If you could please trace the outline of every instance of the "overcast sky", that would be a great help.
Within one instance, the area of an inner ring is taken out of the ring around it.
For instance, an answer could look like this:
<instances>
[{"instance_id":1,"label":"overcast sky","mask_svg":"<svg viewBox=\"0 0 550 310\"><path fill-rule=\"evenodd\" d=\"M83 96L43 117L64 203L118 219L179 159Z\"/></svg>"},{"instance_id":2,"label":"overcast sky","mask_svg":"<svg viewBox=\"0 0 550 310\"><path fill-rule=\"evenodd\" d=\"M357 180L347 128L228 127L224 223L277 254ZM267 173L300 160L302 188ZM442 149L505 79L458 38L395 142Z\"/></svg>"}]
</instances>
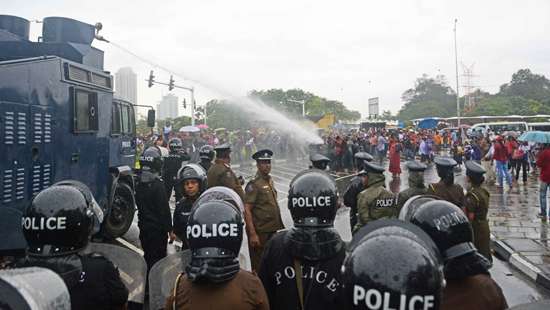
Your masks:
<instances>
[{"instance_id":1,"label":"overcast sky","mask_svg":"<svg viewBox=\"0 0 550 310\"><path fill-rule=\"evenodd\" d=\"M380 97L380 110L398 111L402 104L400 96L423 72L430 75L445 74L451 87L456 88L453 37L454 18L458 19L458 40L459 74L463 72L461 64L474 65L474 84L489 92L496 92L499 85L508 82L512 73L521 68L528 68L537 73L550 76L550 0L436 1L321 1L281 0L273 1L205 0L195 1L169 0L145 1L97 0L93 1L61 0L20 1L0 0L3 14L16 15L30 20L53 16L64 16L90 23L102 22L105 37L152 61L179 73L188 79L176 78L176 83L197 87L197 104L201 105L228 92L235 96L245 95L251 89L300 88L324 97L343 101L345 105L366 115L368 97ZM114 73L119 67L130 66L138 73L138 99L141 104L155 103L167 89L159 85L148 90L146 81L151 66L108 44L96 41L93 45L106 52L105 69ZM157 79L167 81L170 75L156 69ZM35 36L41 32L41 25L33 23L31 31ZM188 95L184 91L175 93L181 98Z\"/></svg>"}]
</instances>

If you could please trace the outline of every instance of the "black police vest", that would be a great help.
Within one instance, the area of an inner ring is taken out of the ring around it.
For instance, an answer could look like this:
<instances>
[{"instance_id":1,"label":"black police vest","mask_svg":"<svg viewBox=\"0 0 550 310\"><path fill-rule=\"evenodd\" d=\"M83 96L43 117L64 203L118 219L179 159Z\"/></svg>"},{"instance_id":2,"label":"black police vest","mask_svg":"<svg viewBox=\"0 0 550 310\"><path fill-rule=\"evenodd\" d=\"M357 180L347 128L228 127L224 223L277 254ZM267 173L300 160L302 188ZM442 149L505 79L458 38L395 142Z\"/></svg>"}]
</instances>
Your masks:
<instances>
[{"instance_id":1,"label":"black police vest","mask_svg":"<svg viewBox=\"0 0 550 310\"><path fill-rule=\"evenodd\" d=\"M280 231L267 243L264 253L259 275L266 290L270 303L270 309L299 309L300 303L296 279L297 275L294 258L290 255L287 244L285 244L285 235L288 231ZM298 262L301 268L304 303L304 308L309 309L338 309L340 300L341 283L340 269L345 256L345 251L343 248L337 255L329 259L314 262L303 260Z\"/></svg>"}]
</instances>

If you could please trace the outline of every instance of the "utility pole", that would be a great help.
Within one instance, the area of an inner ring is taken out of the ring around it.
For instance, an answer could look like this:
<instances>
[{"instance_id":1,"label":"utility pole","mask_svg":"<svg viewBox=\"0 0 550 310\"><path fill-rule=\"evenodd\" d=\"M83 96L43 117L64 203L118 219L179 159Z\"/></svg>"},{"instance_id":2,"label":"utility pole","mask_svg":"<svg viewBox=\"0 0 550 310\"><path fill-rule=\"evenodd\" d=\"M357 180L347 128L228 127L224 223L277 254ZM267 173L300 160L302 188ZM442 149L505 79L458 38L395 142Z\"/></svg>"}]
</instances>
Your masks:
<instances>
[{"instance_id":1,"label":"utility pole","mask_svg":"<svg viewBox=\"0 0 550 310\"><path fill-rule=\"evenodd\" d=\"M456 83L456 99L457 119L457 127L460 127L461 123L460 118L460 108L459 89L458 70L458 66L457 45L457 36L456 38L457 32L457 20L455 17L454 29L454 33L455 53L455 63Z\"/></svg>"},{"instance_id":2,"label":"utility pole","mask_svg":"<svg viewBox=\"0 0 550 310\"><path fill-rule=\"evenodd\" d=\"M159 81L154 80L154 77L153 70L150 71L149 79L146 79L147 82L149 87L152 87L155 83L163 85L168 86L170 91L174 89L175 88L182 89L190 91L191 95L191 125L195 127L195 115L194 117L195 108L194 87L187 87L176 85L174 80L172 76L171 75L169 83L157 82Z\"/></svg>"},{"instance_id":3,"label":"utility pole","mask_svg":"<svg viewBox=\"0 0 550 310\"><path fill-rule=\"evenodd\" d=\"M306 118L305 117L305 106L306 100L298 100L290 99L286 99L286 101L288 101L302 104L302 117Z\"/></svg>"}]
</instances>

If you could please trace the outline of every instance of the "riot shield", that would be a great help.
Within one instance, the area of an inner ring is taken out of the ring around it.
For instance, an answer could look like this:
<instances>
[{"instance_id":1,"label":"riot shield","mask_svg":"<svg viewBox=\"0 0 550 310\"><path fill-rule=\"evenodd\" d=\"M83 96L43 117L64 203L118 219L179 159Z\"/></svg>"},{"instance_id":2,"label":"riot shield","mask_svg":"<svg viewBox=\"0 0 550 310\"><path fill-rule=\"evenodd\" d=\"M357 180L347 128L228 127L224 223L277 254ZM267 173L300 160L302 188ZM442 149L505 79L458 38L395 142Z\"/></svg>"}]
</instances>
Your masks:
<instances>
[{"instance_id":1,"label":"riot shield","mask_svg":"<svg viewBox=\"0 0 550 310\"><path fill-rule=\"evenodd\" d=\"M55 309L67 310L71 310L70 296L67 288L63 280L54 272L49 269L34 267L22 268L4 270L0 271L0 309L14 309L29 310L33 309L50 310L57 310Z\"/></svg>"},{"instance_id":2,"label":"riot shield","mask_svg":"<svg viewBox=\"0 0 550 310\"><path fill-rule=\"evenodd\" d=\"M541 300L543 301L538 301L531 303L523 304L512 307L510 310L545 310L550 309L550 300Z\"/></svg>"},{"instance_id":3,"label":"riot shield","mask_svg":"<svg viewBox=\"0 0 550 310\"><path fill-rule=\"evenodd\" d=\"M120 277L127 288L129 292L128 301L134 303L143 304L144 302L145 290L145 281L147 273L147 266L145 261L141 255L133 251L123 247L115 245L103 243L95 243L91 242L86 252L93 252L100 253L112 262L119 271Z\"/></svg>"},{"instance_id":4,"label":"riot shield","mask_svg":"<svg viewBox=\"0 0 550 310\"><path fill-rule=\"evenodd\" d=\"M165 303L167 299L173 291L175 282L178 275L184 271L185 267L191 260L191 253L189 249L169 255L157 262L151 269L149 273L149 310L156 310L164 308Z\"/></svg>"},{"instance_id":5,"label":"riot shield","mask_svg":"<svg viewBox=\"0 0 550 310\"><path fill-rule=\"evenodd\" d=\"M212 200L223 200L231 203L236 206L238 206L241 211L241 215L244 220L244 205L242 200L238 194L233 190L229 188L221 186L216 186L209 189L202 193L201 195L195 203L206 202ZM242 242L238 258L240 263L240 267L245 270L250 271L252 270L248 244L247 234L245 232L243 235L243 242ZM243 230L246 231L246 222Z\"/></svg>"}]
</instances>

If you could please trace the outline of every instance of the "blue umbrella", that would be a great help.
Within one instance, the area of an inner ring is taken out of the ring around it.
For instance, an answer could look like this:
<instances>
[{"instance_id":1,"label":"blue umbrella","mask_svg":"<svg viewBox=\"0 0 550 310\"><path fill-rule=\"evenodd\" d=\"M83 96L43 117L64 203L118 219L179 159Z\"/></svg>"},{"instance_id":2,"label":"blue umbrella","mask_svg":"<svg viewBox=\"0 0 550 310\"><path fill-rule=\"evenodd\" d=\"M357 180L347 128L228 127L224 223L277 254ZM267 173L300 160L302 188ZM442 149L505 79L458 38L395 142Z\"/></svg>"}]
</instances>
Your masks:
<instances>
[{"instance_id":1,"label":"blue umbrella","mask_svg":"<svg viewBox=\"0 0 550 310\"><path fill-rule=\"evenodd\" d=\"M533 142L537 143L550 144L550 132L536 131L528 131L530 132L526 132L519 137L519 140L522 141Z\"/></svg>"}]
</instances>

